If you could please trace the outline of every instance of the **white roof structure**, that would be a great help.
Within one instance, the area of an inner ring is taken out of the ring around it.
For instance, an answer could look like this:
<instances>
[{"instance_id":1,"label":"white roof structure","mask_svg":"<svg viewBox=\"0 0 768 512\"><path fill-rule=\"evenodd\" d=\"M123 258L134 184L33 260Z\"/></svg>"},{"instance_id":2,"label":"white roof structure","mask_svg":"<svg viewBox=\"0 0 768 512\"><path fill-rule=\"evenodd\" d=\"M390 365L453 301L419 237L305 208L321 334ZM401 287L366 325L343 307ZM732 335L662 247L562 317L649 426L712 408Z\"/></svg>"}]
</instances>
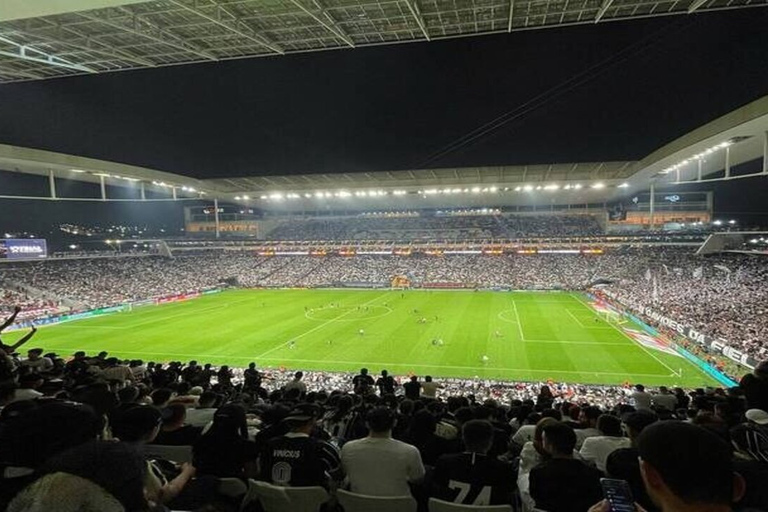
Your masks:
<instances>
[{"instance_id":1,"label":"white roof structure","mask_svg":"<svg viewBox=\"0 0 768 512\"><path fill-rule=\"evenodd\" d=\"M671 186L676 183L745 178L768 179L768 95L708 123L666 145L639 161L573 163L440 169L398 170L374 172L196 179L179 174L41 150L0 145L0 170L45 176L50 180L67 179L117 186L134 187L161 193L170 199L202 197L252 205L265 209L296 211L337 207L342 200L351 209L438 207L471 207L475 206L592 204L612 201L648 189L651 183L657 186Z\"/></svg>"},{"instance_id":2,"label":"white roof structure","mask_svg":"<svg viewBox=\"0 0 768 512\"><path fill-rule=\"evenodd\" d=\"M375 45L415 42L622 20L768 6L768 0L151 0L1 0L0 5L0 83L122 70L336 49L348 49Z\"/></svg>"}]
</instances>

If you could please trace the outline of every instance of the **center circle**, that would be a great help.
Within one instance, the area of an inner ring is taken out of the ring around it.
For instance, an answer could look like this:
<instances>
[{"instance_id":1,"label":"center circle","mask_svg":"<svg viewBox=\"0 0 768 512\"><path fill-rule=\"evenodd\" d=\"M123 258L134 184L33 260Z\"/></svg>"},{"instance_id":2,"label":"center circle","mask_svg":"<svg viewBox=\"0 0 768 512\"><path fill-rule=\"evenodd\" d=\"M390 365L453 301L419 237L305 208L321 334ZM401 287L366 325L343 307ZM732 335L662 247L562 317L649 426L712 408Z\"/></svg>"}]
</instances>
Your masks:
<instances>
[{"instance_id":1,"label":"center circle","mask_svg":"<svg viewBox=\"0 0 768 512\"><path fill-rule=\"evenodd\" d=\"M339 321L344 322L348 321L352 322L355 321L376 319L388 315L393 311L389 306L374 305L372 306L351 306L325 307L310 309L305 314L306 318L319 321Z\"/></svg>"}]
</instances>

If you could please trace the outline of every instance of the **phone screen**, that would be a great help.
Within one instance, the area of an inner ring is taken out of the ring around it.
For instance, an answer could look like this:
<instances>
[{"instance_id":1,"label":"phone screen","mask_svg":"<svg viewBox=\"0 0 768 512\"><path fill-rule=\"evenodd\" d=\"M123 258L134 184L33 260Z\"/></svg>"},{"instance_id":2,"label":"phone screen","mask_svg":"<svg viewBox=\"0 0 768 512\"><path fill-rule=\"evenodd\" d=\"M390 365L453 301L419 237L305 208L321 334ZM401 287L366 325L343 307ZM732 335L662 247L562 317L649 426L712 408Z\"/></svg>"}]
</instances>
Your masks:
<instances>
[{"instance_id":1,"label":"phone screen","mask_svg":"<svg viewBox=\"0 0 768 512\"><path fill-rule=\"evenodd\" d=\"M634 512L636 510L630 487L626 481L622 480L602 478L601 483L605 499L609 502L611 512Z\"/></svg>"}]
</instances>

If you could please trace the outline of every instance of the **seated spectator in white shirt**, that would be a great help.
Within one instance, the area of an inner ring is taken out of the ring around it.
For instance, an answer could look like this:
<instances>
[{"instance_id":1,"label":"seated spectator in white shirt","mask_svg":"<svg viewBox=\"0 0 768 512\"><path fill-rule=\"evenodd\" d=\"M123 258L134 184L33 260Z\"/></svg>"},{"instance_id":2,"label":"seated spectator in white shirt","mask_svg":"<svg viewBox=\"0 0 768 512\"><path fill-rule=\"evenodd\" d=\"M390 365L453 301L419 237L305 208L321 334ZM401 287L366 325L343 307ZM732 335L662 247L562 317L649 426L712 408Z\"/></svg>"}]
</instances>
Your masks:
<instances>
[{"instance_id":1,"label":"seated spectator in white shirt","mask_svg":"<svg viewBox=\"0 0 768 512\"><path fill-rule=\"evenodd\" d=\"M44 380L41 375L34 373L23 375L19 378L19 386L15 391L13 401L28 400L32 400L43 396L43 394L36 389L40 388L43 384Z\"/></svg>"},{"instance_id":2,"label":"seated spectator in white shirt","mask_svg":"<svg viewBox=\"0 0 768 512\"><path fill-rule=\"evenodd\" d=\"M393 439L391 434L395 421L394 412L386 407L378 407L371 410L366 417L366 423L370 434L365 438L346 443L341 452L342 467L347 477L351 492L375 496L405 496L410 495L409 483L417 482L424 477L425 471L418 449L412 445Z\"/></svg>"},{"instance_id":3,"label":"seated spectator in white shirt","mask_svg":"<svg viewBox=\"0 0 768 512\"><path fill-rule=\"evenodd\" d=\"M597 427L602 435L590 437L585 439L580 451L580 454L585 461L593 463L601 472L605 472L607 458L614 451L621 448L630 448L631 442L628 438L623 437L621 421L619 418L607 414L603 414L598 418Z\"/></svg>"},{"instance_id":4,"label":"seated spectator in white shirt","mask_svg":"<svg viewBox=\"0 0 768 512\"><path fill-rule=\"evenodd\" d=\"M202 427L208 425L213 419L213 417L217 409L215 407L218 396L215 392L206 391L201 394L199 398L197 407L187 409L186 417L186 421L189 425Z\"/></svg>"},{"instance_id":5,"label":"seated spectator in white shirt","mask_svg":"<svg viewBox=\"0 0 768 512\"><path fill-rule=\"evenodd\" d=\"M35 348L28 351L28 357L21 361L22 369L33 373L45 374L52 370L54 365L50 358L42 356L43 352L43 348Z\"/></svg>"},{"instance_id":6,"label":"seated spectator in white shirt","mask_svg":"<svg viewBox=\"0 0 768 512\"><path fill-rule=\"evenodd\" d=\"M575 429L576 439L577 437L576 449L580 450L585 440L589 437L598 436L602 433L596 428L598 419L602 413L599 407L593 406L584 407L580 412L579 417L581 428Z\"/></svg>"}]
</instances>

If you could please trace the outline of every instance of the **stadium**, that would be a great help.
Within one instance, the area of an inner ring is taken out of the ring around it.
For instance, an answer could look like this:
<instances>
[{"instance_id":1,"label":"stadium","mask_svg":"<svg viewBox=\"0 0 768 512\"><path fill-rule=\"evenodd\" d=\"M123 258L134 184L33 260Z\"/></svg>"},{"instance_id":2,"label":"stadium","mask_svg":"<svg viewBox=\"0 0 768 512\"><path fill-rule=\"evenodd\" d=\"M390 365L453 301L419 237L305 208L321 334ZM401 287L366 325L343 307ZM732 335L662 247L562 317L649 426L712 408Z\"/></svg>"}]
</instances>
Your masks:
<instances>
[{"instance_id":1,"label":"stadium","mask_svg":"<svg viewBox=\"0 0 768 512\"><path fill-rule=\"evenodd\" d=\"M764 55L765 2L556 1L140 0L9 1L0 11L0 354L0 507L10 511L91 510L527 512L768 510L768 248L768 102Z\"/></svg>"}]
</instances>

